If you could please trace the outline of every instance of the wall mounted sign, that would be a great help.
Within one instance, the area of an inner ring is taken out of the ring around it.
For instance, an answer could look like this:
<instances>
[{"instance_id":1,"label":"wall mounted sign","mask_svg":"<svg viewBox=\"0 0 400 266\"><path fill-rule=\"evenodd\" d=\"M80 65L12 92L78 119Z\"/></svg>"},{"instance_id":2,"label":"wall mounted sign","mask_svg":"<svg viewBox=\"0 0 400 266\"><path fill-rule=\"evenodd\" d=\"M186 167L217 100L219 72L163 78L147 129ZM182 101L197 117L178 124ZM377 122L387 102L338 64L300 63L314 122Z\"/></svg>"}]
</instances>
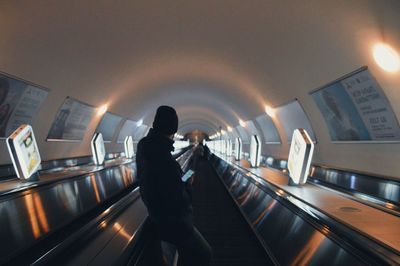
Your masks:
<instances>
[{"instance_id":1,"label":"wall mounted sign","mask_svg":"<svg viewBox=\"0 0 400 266\"><path fill-rule=\"evenodd\" d=\"M275 109L276 115L278 120L279 120L283 127L289 143L291 143L292 139L293 131L298 128L302 128L306 129L310 136L313 142L316 142L316 138L310 122L304 110L299 101L296 99L292 101Z\"/></svg>"},{"instance_id":2,"label":"wall mounted sign","mask_svg":"<svg viewBox=\"0 0 400 266\"><path fill-rule=\"evenodd\" d=\"M322 114L329 131L330 136L332 141L400 141L400 129L398 121L386 96L378 83L367 68L366 66L360 69L310 93Z\"/></svg>"},{"instance_id":3,"label":"wall mounted sign","mask_svg":"<svg viewBox=\"0 0 400 266\"><path fill-rule=\"evenodd\" d=\"M78 141L82 140L86 131L88 125L95 114L95 109L94 107L71 98L67 97L64 101L57 114L53 122L47 137L47 140L52 141L64 140L67 141Z\"/></svg>"},{"instance_id":4,"label":"wall mounted sign","mask_svg":"<svg viewBox=\"0 0 400 266\"><path fill-rule=\"evenodd\" d=\"M96 132L102 133L104 141L105 142L111 142L116 131L122 120L122 117L113 114L108 112L106 112L103 117L96 130Z\"/></svg>"},{"instance_id":5,"label":"wall mounted sign","mask_svg":"<svg viewBox=\"0 0 400 266\"><path fill-rule=\"evenodd\" d=\"M0 73L0 138L5 138L8 136L22 124L32 124L35 117L40 107L48 95L48 90L28 82L11 77Z\"/></svg>"}]
</instances>

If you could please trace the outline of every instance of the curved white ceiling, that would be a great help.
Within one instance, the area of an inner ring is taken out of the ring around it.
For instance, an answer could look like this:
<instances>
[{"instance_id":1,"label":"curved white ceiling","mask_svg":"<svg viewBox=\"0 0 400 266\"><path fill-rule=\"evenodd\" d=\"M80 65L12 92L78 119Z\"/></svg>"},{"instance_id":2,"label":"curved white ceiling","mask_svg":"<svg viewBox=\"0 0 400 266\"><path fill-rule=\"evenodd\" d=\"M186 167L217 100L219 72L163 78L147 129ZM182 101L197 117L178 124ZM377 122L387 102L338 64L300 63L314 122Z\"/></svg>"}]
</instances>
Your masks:
<instances>
[{"instance_id":1,"label":"curved white ceiling","mask_svg":"<svg viewBox=\"0 0 400 266\"><path fill-rule=\"evenodd\" d=\"M366 64L378 80L392 104L395 114L400 118L399 74L388 74L375 65L370 48L377 42L386 42L400 52L400 0L297 0L250 0L156 1L150 0L130 1L32 1L17 1L0 1L0 70L49 88L51 92L40 113L37 125L39 138L45 139L55 113L67 95L96 106L108 103L110 111L135 120L144 119L145 124L151 125L155 109L159 104L168 104L177 108L181 123L180 134L197 129L212 134L220 127L237 126L239 118L246 122L263 113L265 103L275 107L297 98L309 117L322 148L316 154L317 160L360 169L373 167L366 155L372 152L387 162L386 173L398 171L394 157L400 151L398 146L356 144L350 147L332 144L323 118L308 92ZM39 144L49 150L49 154L59 154L59 150L69 150L68 155L86 152L92 134L98 121L92 121L83 145L63 144L52 145L44 141ZM281 157L287 156L288 147L278 120L277 126L282 138L282 146L267 146L269 152ZM350 152L356 163L350 164L346 158Z\"/></svg>"}]
</instances>

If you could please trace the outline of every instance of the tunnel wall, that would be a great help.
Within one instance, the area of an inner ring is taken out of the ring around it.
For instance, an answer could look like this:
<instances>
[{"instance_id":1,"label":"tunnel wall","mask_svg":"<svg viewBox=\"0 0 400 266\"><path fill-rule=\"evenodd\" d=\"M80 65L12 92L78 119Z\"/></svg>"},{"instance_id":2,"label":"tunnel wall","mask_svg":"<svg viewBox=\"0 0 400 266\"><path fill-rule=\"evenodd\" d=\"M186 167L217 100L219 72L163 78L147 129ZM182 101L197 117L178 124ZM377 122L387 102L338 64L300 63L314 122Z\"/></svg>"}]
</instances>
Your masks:
<instances>
[{"instance_id":1,"label":"tunnel wall","mask_svg":"<svg viewBox=\"0 0 400 266\"><path fill-rule=\"evenodd\" d=\"M145 123L150 124L155 110L147 110L165 101L174 106L174 101L157 92L148 95L159 97L153 101L145 96L149 85L136 82L143 77L136 74L148 68L148 80L157 80L155 87L165 83L172 88L177 81L169 77L164 81L162 73L152 72L151 66L165 65L168 69L181 64L181 54L196 54L196 59L204 57L204 62L188 61L194 64L193 71L206 71L214 62L208 63L208 57L230 65L233 73L252 81L251 86L245 82L236 84L241 90L230 91L230 84L222 74L218 95L222 105L230 93L237 102L227 102L228 108L238 111L238 117L250 120L263 113L263 105L250 99L248 87L254 88L258 97L275 107L297 98L309 117L317 138L314 162L334 166L399 177L400 169L399 159L400 143L342 144L331 143L326 125L309 92L364 65L368 66L387 96L398 119L400 118L400 73L386 73L378 67L372 58L371 47L375 42L386 41L400 52L400 21L398 17L400 6L397 0L353 0L349 1L305 1L293 7L293 1L282 1L270 8L271 3L241 6L242 1L232 1L228 9L225 4L209 2L189 4L171 8L163 8L162 3L153 6L143 3L130 9L122 5L113 5L114 10L101 5L94 7L68 3L46 4L38 5L29 1L0 3L1 22L0 29L0 71L22 78L50 89L50 93L41 108L33 125L44 159L50 159L86 155L90 153L90 140L100 119L97 115L91 122L83 140L77 143L61 142L46 142L46 136L56 113L65 98L69 96L95 106L110 102L109 110L122 116L137 120L145 116ZM262 153L286 159L289 147L280 121L275 120L282 140L282 144L264 145ZM0 141L0 164L10 163L4 141ZM192 28L180 28L181 20L170 20L176 17L175 12L187 14L180 19L185 19ZM122 144L112 143L106 145L107 151L122 151ZM144 28L124 25L134 18L136 25L150 25ZM238 120L227 116L226 123L237 127ZM146 18L147 11L160 16ZM99 25L104 20L118 24ZM198 75L194 75L193 84L199 81ZM123 97L117 97L120 89L124 91ZM281 15L291 16L281 21ZM206 24L201 18L209 16ZM175 93L178 98L181 92L176 89ZM129 19L121 22L123 15ZM147 57L152 58L154 62L148 62ZM191 75L184 77L190 81ZM221 12L208 12L215 9ZM210 83L201 81L204 86ZM144 34L155 33L150 36Z\"/></svg>"}]
</instances>

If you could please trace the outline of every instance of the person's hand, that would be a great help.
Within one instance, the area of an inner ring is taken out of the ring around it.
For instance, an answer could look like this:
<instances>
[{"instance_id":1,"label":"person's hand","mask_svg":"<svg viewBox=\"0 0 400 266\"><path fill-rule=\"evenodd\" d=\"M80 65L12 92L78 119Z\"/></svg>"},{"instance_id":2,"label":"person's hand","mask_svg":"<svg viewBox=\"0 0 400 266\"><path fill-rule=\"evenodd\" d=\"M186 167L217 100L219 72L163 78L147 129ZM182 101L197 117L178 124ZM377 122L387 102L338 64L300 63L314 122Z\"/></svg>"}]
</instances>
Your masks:
<instances>
[{"instance_id":1,"label":"person's hand","mask_svg":"<svg viewBox=\"0 0 400 266\"><path fill-rule=\"evenodd\" d=\"M189 179L189 184L192 185L194 181L195 175L191 175L193 176Z\"/></svg>"}]
</instances>

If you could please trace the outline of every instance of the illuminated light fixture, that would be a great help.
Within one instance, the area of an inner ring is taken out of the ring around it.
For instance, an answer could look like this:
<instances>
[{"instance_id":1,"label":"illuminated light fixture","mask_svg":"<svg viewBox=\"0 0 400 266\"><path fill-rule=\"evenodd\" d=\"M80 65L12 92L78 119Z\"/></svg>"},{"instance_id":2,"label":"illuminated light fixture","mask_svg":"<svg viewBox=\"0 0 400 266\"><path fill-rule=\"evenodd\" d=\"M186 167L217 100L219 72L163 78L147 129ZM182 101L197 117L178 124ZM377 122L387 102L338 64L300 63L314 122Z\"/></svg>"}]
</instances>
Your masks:
<instances>
[{"instance_id":1,"label":"illuminated light fixture","mask_svg":"<svg viewBox=\"0 0 400 266\"><path fill-rule=\"evenodd\" d=\"M246 125L246 123L240 119L239 118L239 122L240 126L245 127Z\"/></svg>"},{"instance_id":2,"label":"illuminated light fixture","mask_svg":"<svg viewBox=\"0 0 400 266\"><path fill-rule=\"evenodd\" d=\"M98 108L97 115L100 116L104 115L106 112L108 108L108 106L109 105L105 104L103 105Z\"/></svg>"},{"instance_id":3,"label":"illuminated light fixture","mask_svg":"<svg viewBox=\"0 0 400 266\"><path fill-rule=\"evenodd\" d=\"M136 126L139 127L143 124L143 119L139 119L141 120L137 121Z\"/></svg>"},{"instance_id":4,"label":"illuminated light fixture","mask_svg":"<svg viewBox=\"0 0 400 266\"><path fill-rule=\"evenodd\" d=\"M217 134L218 137L221 136L221 135L218 131Z\"/></svg>"},{"instance_id":5,"label":"illuminated light fixture","mask_svg":"<svg viewBox=\"0 0 400 266\"><path fill-rule=\"evenodd\" d=\"M224 135L226 134L226 131L225 130L221 130L221 134Z\"/></svg>"},{"instance_id":6,"label":"illuminated light fixture","mask_svg":"<svg viewBox=\"0 0 400 266\"><path fill-rule=\"evenodd\" d=\"M250 149L250 160L251 166L255 168L259 167L261 160L261 142L258 136L257 135L253 135L251 138Z\"/></svg>"},{"instance_id":7,"label":"illuminated light fixture","mask_svg":"<svg viewBox=\"0 0 400 266\"><path fill-rule=\"evenodd\" d=\"M314 144L305 129L299 128L294 130L292 140L290 147L288 161L288 168L290 179L289 185L301 185L305 184L309 175L310 166L312 161L313 154L314 148Z\"/></svg>"},{"instance_id":8,"label":"illuminated light fixture","mask_svg":"<svg viewBox=\"0 0 400 266\"><path fill-rule=\"evenodd\" d=\"M273 117L275 116L275 110L271 107L267 105L265 107L265 112L268 116Z\"/></svg>"},{"instance_id":9,"label":"illuminated light fixture","mask_svg":"<svg viewBox=\"0 0 400 266\"><path fill-rule=\"evenodd\" d=\"M242 154L242 142L240 138L236 138L235 140L235 144L234 155L236 161L237 161L241 160Z\"/></svg>"},{"instance_id":10,"label":"illuminated light fixture","mask_svg":"<svg viewBox=\"0 0 400 266\"><path fill-rule=\"evenodd\" d=\"M227 129L229 132L232 132L233 128L232 130L232 127L228 126Z\"/></svg>"},{"instance_id":11,"label":"illuminated light fixture","mask_svg":"<svg viewBox=\"0 0 400 266\"><path fill-rule=\"evenodd\" d=\"M388 45L381 43L374 45L373 50L373 56L377 64L383 69L388 72L396 72L400 70L400 57L398 53L392 48Z\"/></svg>"}]
</instances>

